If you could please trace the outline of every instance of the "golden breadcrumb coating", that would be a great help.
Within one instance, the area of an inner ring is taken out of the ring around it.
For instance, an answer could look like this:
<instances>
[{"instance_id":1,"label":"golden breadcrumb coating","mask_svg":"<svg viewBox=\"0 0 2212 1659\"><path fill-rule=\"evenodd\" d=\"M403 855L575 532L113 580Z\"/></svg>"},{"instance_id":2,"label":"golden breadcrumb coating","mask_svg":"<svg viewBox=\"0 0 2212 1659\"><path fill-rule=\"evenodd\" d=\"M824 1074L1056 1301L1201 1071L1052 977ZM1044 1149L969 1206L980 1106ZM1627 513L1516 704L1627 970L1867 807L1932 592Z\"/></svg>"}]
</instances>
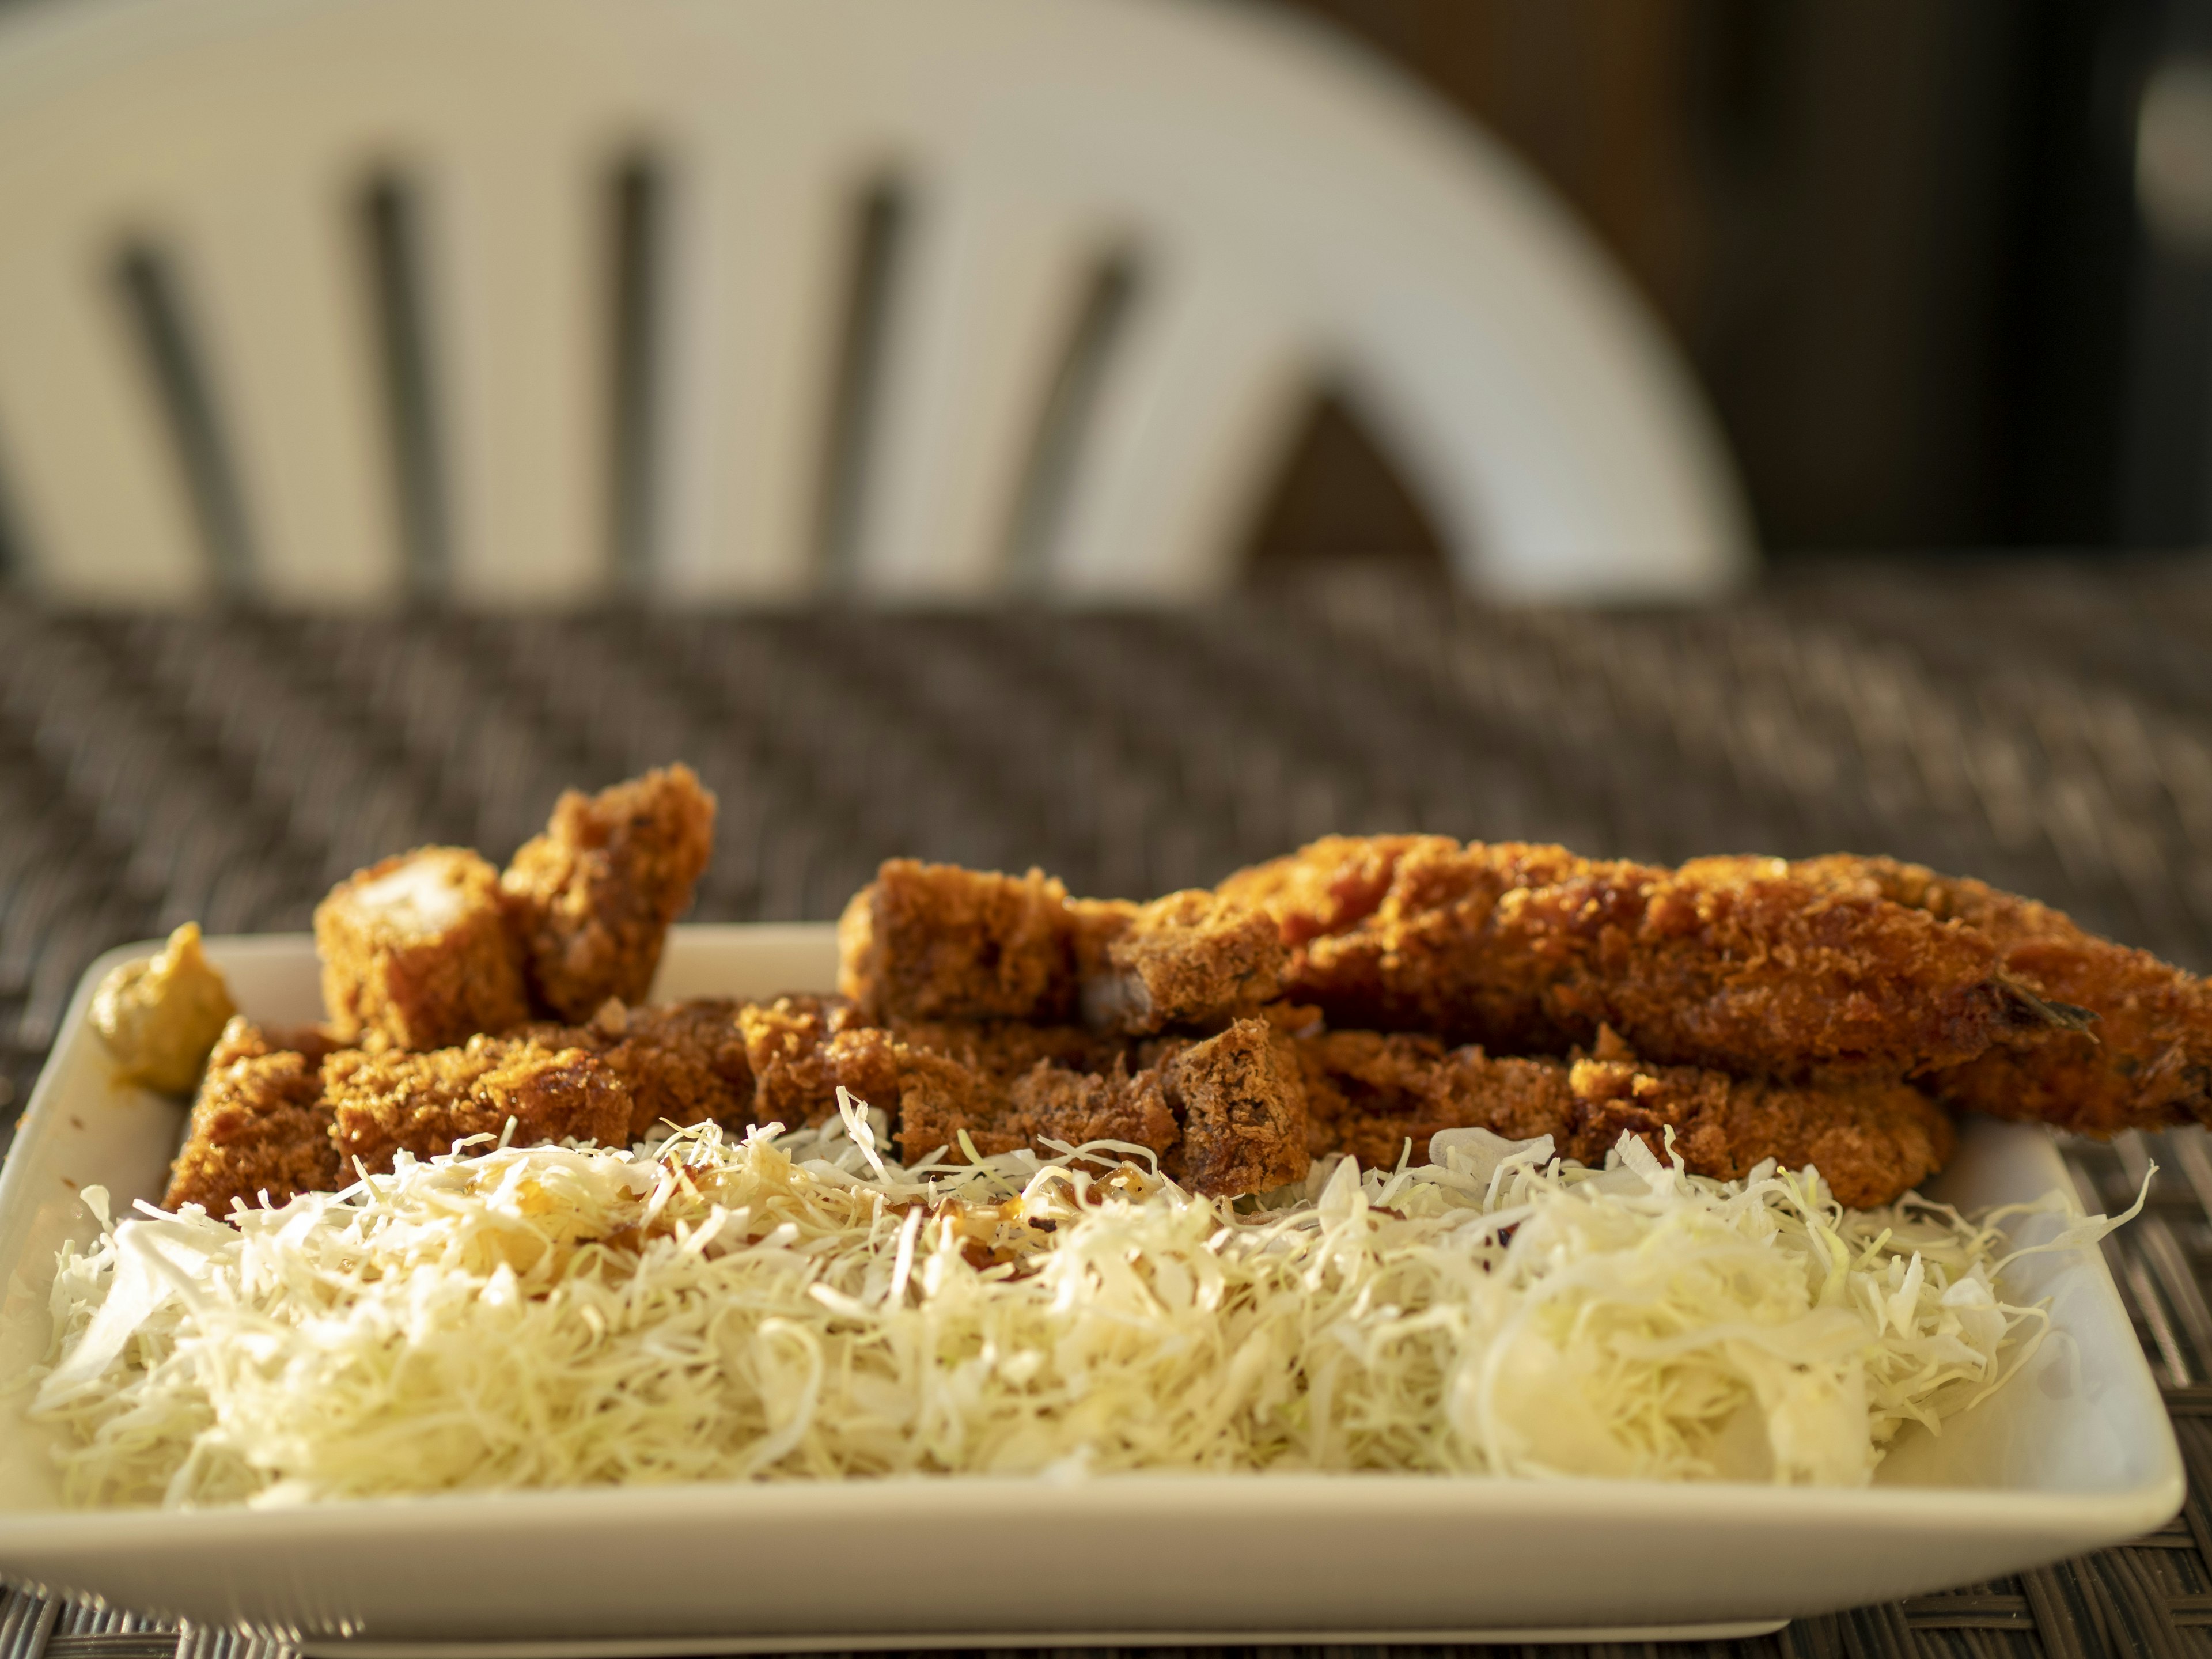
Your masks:
<instances>
[{"instance_id":1,"label":"golden breadcrumb coating","mask_svg":"<svg viewBox=\"0 0 2212 1659\"><path fill-rule=\"evenodd\" d=\"M526 1146L570 1139L626 1147L633 1106L624 1083L594 1055L580 1048L556 1048L532 1040L478 1036L464 1046L424 1053L341 1051L326 1058L322 1069L323 1090L335 1116L335 1136L343 1168L349 1172L357 1162L371 1174L387 1171L399 1149L425 1158L447 1153L457 1140L479 1134L501 1135L511 1117L516 1123L511 1144Z\"/></svg>"},{"instance_id":2,"label":"golden breadcrumb coating","mask_svg":"<svg viewBox=\"0 0 2212 1659\"><path fill-rule=\"evenodd\" d=\"M1078 1016L1102 1032L1144 1035L1180 1025L1214 1025L1251 1011L1276 994L1288 953L1267 917L1200 890L1177 893L1141 906L1122 901L1070 899L1062 884L1034 870L1023 878L895 859L850 902L840 924L840 989L872 1021L1015 1020L1061 1025Z\"/></svg>"},{"instance_id":3,"label":"golden breadcrumb coating","mask_svg":"<svg viewBox=\"0 0 2212 1659\"><path fill-rule=\"evenodd\" d=\"M301 1192L330 1190L337 1185L340 1163L331 1133L332 1113L323 1095L319 1066L329 1047L319 1033L303 1033L300 1049L275 1046L291 1033L265 1031L240 1016L230 1019L217 1041L190 1117L186 1140L173 1167L162 1206L173 1211L185 1204L199 1204L212 1216L228 1216L235 1200L256 1206L264 1193L270 1203L280 1206Z\"/></svg>"},{"instance_id":4,"label":"golden breadcrumb coating","mask_svg":"<svg viewBox=\"0 0 2212 1659\"><path fill-rule=\"evenodd\" d=\"M473 850L431 847L382 860L334 887L313 913L327 1018L339 1039L422 1051L459 1043L480 1032L502 1030L528 1017L520 963L507 922L496 872Z\"/></svg>"},{"instance_id":5,"label":"golden breadcrumb coating","mask_svg":"<svg viewBox=\"0 0 2212 1659\"><path fill-rule=\"evenodd\" d=\"M2002 981L1996 948L1984 935L1875 894L1832 890L1794 874L1779 860L1707 861L1680 871L1580 858L1554 846L1472 843L1425 837L1328 838L1288 858L1231 876L1218 890L1228 902L1266 909L1295 949L1285 994L1319 1006L1339 1027L1425 1031L1508 1054L1561 1054L1610 1024L1647 1059L1784 1078L1843 1066L1897 1076L1966 1062L2001 1037L2038 1030L2043 1017Z\"/></svg>"},{"instance_id":6,"label":"golden breadcrumb coating","mask_svg":"<svg viewBox=\"0 0 2212 1659\"><path fill-rule=\"evenodd\" d=\"M1481 1127L1516 1140L1552 1134L1560 1155L1599 1165L1626 1131L1664 1155L1669 1129L1674 1151L1692 1173L1736 1180L1769 1157L1791 1170L1816 1165L1840 1202L1861 1208L1888 1203L1941 1169L1955 1148L1955 1133L1943 1110L1908 1084L1857 1077L1795 1084L1738 1079L1709 1069L1650 1065L1638 1059L1607 1030L1593 1052L1565 1060L1492 1057L1474 1046L1451 1049L1428 1036L1348 1031L1299 1039L1315 1152L1347 1152L1366 1166L1394 1167L1411 1140L1413 1161L1427 1159L1429 1138L1443 1128Z\"/></svg>"},{"instance_id":7,"label":"golden breadcrumb coating","mask_svg":"<svg viewBox=\"0 0 2212 1659\"><path fill-rule=\"evenodd\" d=\"M1023 878L894 859L881 866L875 881L853 897L841 921L839 990L872 1023L897 1018L923 1020L999 1018L1064 1022L1074 1014L1075 924L1062 884L1034 869Z\"/></svg>"},{"instance_id":8,"label":"golden breadcrumb coating","mask_svg":"<svg viewBox=\"0 0 2212 1659\"><path fill-rule=\"evenodd\" d=\"M754 1084L733 999L705 999L631 1008L611 998L584 1024L573 1026L548 1022L519 1026L507 1035L557 1048L574 1047L591 1052L623 1083L632 1100L629 1141L640 1140L666 1122L679 1127L710 1120L736 1127L751 1124Z\"/></svg>"},{"instance_id":9,"label":"golden breadcrumb coating","mask_svg":"<svg viewBox=\"0 0 2212 1659\"><path fill-rule=\"evenodd\" d=\"M529 993L540 1011L572 1024L586 1021L611 996L631 1005L645 1000L659 964L668 927L688 906L712 853L715 801L689 768L680 764L653 771L591 796L566 791L556 804L546 830L520 848L501 880L523 949Z\"/></svg>"},{"instance_id":10,"label":"golden breadcrumb coating","mask_svg":"<svg viewBox=\"0 0 2212 1659\"><path fill-rule=\"evenodd\" d=\"M1079 929L1078 949L1081 1008L1085 1023L1101 1030L1140 1035L1252 1011L1279 994L1289 953L1271 916L1248 905L1232 904L1206 890L1176 892L1141 907L1110 907L1094 902L1078 902L1078 915L1091 924Z\"/></svg>"},{"instance_id":11,"label":"golden breadcrumb coating","mask_svg":"<svg viewBox=\"0 0 2212 1659\"><path fill-rule=\"evenodd\" d=\"M1183 1127L1178 1176L1189 1188L1207 1196L1259 1193L1304 1179L1310 1164L1307 1143L1307 1103L1300 1063L1291 1041L1278 1035L1264 1018L1237 1020L1225 1031L1179 1049L1159 1067L1165 1094Z\"/></svg>"},{"instance_id":12,"label":"golden breadcrumb coating","mask_svg":"<svg viewBox=\"0 0 2212 1659\"><path fill-rule=\"evenodd\" d=\"M1835 855L1793 865L1800 878L1837 890L1879 892L1885 898L1974 930L1993 942L2003 975L2047 1001L2095 1015L2087 1030L2051 1030L2028 1044L2007 1042L1929 1079L1932 1090L1957 1106L2007 1118L2043 1121L2103 1138L2127 1129L2212 1121L2212 990L2204 981L2152 956L2089 934L2060 911L1969 878L1952 878L1887 859Z\"/></svg>"},{"instance_id":13,"label":"golden breadcrumb coating","mask_svg":"<svg viewBox=\"0 0 2212 1659\"><path fill-rule=\"evenodd\" d=\"M867 1025L852 1003L843 999L799 995L741 1006L736 1016L754 1081L752 1120L758 1124L781 1123L788 1127L811 1127L828 1121L837 1111L836 1090L842 1086L860 1101L895 1114L898 1096L897 1071L890 1033Z\"/></svg>"},{"instance_id":14,"label":"golden breadcrumb coating","mask_svg":"<svg viewBox=\"0 0 2212 1659\"><path fill-rule=\"evenodd\" d=\"M1164 1092L1163 1074L1156 1068L1132 1073L1121 1060L1104 1073L1076 1072L1043 1061L1011 1078L996 1076L944 1054L902 1047L897 1056L900 1070L898 1134L902 1158L910 1162L941 1147L951 1150L956 1163L966 1161L960 1135L983 1157L1028 1147L1044 1150L1047 1140L1077 1145L1108 1139L1170 1154L1181 1143L1182 1131Z\"/></svg>"}]
</instances>

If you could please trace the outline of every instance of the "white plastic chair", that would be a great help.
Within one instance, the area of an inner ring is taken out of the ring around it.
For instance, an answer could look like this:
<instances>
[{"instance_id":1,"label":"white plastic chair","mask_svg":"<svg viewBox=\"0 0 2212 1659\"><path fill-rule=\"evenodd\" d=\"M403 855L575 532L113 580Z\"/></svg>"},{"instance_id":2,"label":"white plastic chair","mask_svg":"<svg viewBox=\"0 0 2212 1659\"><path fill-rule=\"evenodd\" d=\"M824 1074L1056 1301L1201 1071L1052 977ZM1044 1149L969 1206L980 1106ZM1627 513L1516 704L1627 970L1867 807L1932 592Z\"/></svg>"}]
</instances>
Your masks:
<instances>
[{"instance_id":1,"label":"white plastic chair","mask_svg":"<svg viewBox=\"0 0 2212 1659\"><path fill-rule=\"evenodd\" d=\"M73 600L175 603L228 586L292 604L374 604L425 580L475 603L584 602L629 580L672 602L799 596L830 584L878 595L980 596L1022 582L1069 596L1187 596L1221 586L1315 385L1338 387L1424 495L1468 586L1513 597L1696 597L1747 568L1745 518L1724 452L1673 352L1568 216L1501 152L1391 76L1315 32L1222 0L43 0L0 19L0 484L35 582Z\"/></svg>"}]
</instances>

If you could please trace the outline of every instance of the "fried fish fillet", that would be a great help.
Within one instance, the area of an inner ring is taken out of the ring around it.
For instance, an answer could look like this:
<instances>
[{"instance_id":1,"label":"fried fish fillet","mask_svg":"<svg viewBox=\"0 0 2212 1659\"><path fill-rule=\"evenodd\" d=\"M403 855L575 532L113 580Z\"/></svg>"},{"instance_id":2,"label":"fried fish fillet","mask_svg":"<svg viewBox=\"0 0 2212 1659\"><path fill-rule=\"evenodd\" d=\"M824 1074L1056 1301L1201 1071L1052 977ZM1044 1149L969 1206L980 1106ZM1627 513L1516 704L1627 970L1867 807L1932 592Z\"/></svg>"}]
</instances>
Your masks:
<instances>
[{"instance_id":1,"label":"fried fish fillet","mask_svg":"<svg viewBox=\"0 0 2212 1659\"><path fill-rule=\"evenodd\" d=\"M523 845L500 878L532 1002L542 1011L574 1024L586 1021L611 997L635 1005L645 1000L659 962L668 928L687 906L712 854L716 801L689 767L658 769L590 796L569 790L559 797L545 830Z\"/></svg>"},{"instance_id":2,"label":"fried fish fillet","mask_svg":"<svg viewBox=\"0 0 2212 1659\"><path fill-rule=\"evenodd\" d=\"M591 1053L578 1048L556 1048L532 1039L477 1036L464 1045L425 1053L338 1051L323 1061L321 1089L336 1121L333 1133L341 1161L349 1171L357 1162L371 1174L388 1171L399 1149L425 1158L449 1153L455 1141L480 1134L500 1135L511 1117L514 1121L514 1145L528 1146L573 1138L609 1146L626 1146L633 1106L624 1082Z\"/></svg>"},{"instance_id":3,"label":"fried fish fillet","mask_svg":"<svg viewBox=\"0 0 2212 1659\"><path fill-rule=\"evenodd\" d=\"M1677 871L1622 861L1587 860L1551 845L1467 843L1436 836L1329 837L1291 855L1233 875L1218 890L1224 901L1267 911L1293 949L1285 994L1319 1006L1336 1028L1421 1031L1504 1054L1561 1054L1610 1026L1647 1060L1786 1079L1843 1069L1898 1077L1966 1064L2002 1038L2032 1036L2047 1025L2047 1010L2006 981L1997 946L1986 934L1875 892L1812 880L1773 860L1709 861Z\"/></svg>"},{"instance_id":4,"label":"fried fish fillet","mask_svg":"<svg viewBox=\"0 0 2212 1659\"><path fill-rule=\"evenodd\" d=\"M330 1190L339 1184L339 1154L331 1133L332 1111L324 1095L319 1068L333 1045L326 1034L313 1029L264 1028L236 1016L227 1024L211 1054L190 1119L186 1140L175 1160L162 1206L173 1211L187 1203L200 1204L211 1216L227 1216L235 1200L253 1206L264 1194L278 1206L301 1192Z\"/></svg>"},{"instance_id":5,"label":"fried fish fillet","mask_svg":"<svg viewBox=\"0 0 2212 1659\"><path fill-rule=\"evenodd\" d=\"M729 999L701 999L632 1008L611 999L581 1026L541 1023L516 1027L504 1035L556 1049L576 1047L594 1056L624 1085L631 1101L629 1140L641 1139L665 1121L679 1127L710 1120L737 1127L753 1121L754 1081L735 1000Z\"/></svg>"},{"instance_id":6,"label":"fried fish fillet","mask_svg":"<svg viewBox=\"0 0 2212 1659\"><path fill-rule=\"evenodd\" d=\"M1071 898L1062 884L1035 869L1022 877L893 859L849 903L840 923L840 990L872 1021L1011 1020L1064 1025L1078 1018L1101 1032L1144 1036L1181 1026L1211 1026L1251 1013L1278 993L1288 952L1267 915L1200 889L1175 893L1147 903Z\"/></svg>"},{"instance_id":7,"label":"fried fish fillet","mask_svg":"<svg viewBox=\"0 0 2212 1659\"><path fill-rule=\"evenodd\" d=\"M1560 1155L1600 1165L1624 1133L1633 1133L1662 1154L1668 1142L1692 1173L1737 1180L1769 1157L1790 1170L1816 1165L1838 1201L1858 1208L1887 1204L1942 1167L1955 1146L1954 1130L1942 1109L1908 1084L1860 1079L1796 1085L1736 1079L1709 1069L1650 1065L1637 1058L1607 1030L1591 1053L1566 1059L1492 1057L1475 1046L1451 1048L1425 1035L1343 1031L1298 1039L1314 1152L1348 1152L1366 1166L1392 1167L1411 1146L1413 1161L1427 1159L1429 1139L1441 1129L1481 1127L1516 1140L1551 1134Z\"/></svg>"},{"instance_id":8,"label":"fried fish fillet","mask_svg":"<svg viewBox=\"0 0 2212 1659\"><path fill-rule=\"evenodd\" d=\"M1924 867L1880 858L1834 855L1792 865L1793 877L1829 890L1873 895L1974 931L1991 942L2007 979L2051 1003L2094 1015L2085 1029L2053 1030L2027 1046L2002 1042L1979 1056L1937 1072L1928 1080L1934 1091L1955 1105L1997 1116L2047 1122L2101 1137L2131 1128L2212 1121L2212 986L2150 955L2092 935L2057 909L1969 878L1943 877Z\"/></svg>"}]
</instances>

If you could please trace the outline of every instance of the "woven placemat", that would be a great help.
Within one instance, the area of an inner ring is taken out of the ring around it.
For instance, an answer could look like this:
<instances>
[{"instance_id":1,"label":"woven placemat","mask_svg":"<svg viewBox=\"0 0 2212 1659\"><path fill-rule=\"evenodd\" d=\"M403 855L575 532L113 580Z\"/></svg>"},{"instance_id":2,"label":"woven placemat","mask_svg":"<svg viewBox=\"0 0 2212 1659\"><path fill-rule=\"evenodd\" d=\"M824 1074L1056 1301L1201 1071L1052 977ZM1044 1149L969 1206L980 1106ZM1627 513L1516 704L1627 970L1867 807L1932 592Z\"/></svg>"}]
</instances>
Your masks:
<instances>
[{"instance_id":1,"label":"woven placemat","mask_svg":"<svg viewBox=\"0 0 2212 1659\"><path fill-rule=\"evenodd\" d=\"M1206 882L1322 832L1413 829L1668 861L1719 850L1890 852L2035 894L2100 931L2212 970L2212 562L2057 562L1796 564L1741 601L1701 612L1496 611L1456 599L1422 576L1379 568L1311 570L1224 605L1186 612L794 613L502 619L447 613L338 620L245 613L143 619L64 615L0 597L0 1092L25 1097L75 981L99 951L196 918L215 933L301 929L327 885L382 853L429 841L473 844L503 860L566 786L594 787L673 757L690 761L721 799L718 848L695 915L706 921L826 918L892 854L1058 872L1078 891L1136 896ZM1821 1619L1715 1653L1807 1656L2211 1654L2212 1400L2212 1146L2194 1132L2067 1149L2086 1200L2117 1207L2156 1159L2152 1210L2106 1246L2175 1417L2192 1484L2184 1516L2136 1545L1994 1583ZM0 1657L261 1655L252 1642L12 1592L0 1605Z\"/></svg>"}]
</instances>

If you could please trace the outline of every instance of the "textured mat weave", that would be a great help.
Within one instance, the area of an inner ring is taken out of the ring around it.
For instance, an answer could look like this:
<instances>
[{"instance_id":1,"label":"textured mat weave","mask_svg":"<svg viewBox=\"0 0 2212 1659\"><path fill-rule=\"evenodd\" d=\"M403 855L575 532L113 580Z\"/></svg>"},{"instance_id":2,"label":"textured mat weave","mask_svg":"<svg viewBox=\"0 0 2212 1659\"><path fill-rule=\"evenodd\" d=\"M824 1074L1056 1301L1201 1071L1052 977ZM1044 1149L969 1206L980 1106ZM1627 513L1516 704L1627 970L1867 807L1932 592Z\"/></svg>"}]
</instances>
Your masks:
<instances>
[{"instance_id":1,"label":"textured mat weave","mask_svg":"<svg viewBox=\"0 0 2212 1659\"><path fill-rule=\"evenodd\" d=\"M1054 871L1079 891L1139 895L1206 881L1323 831L1417 829L1667 861L1716 850L1881 851L1978 875L2057 903L2086 924L2202 970L2212 969L2212 564L1799 566L1731 606L1693 613L1493 612L1389 573L1319 574L1214 609L1172 614L801 614L692 617L300 619L249 614L152 620L60 616L0 599L0 1088L21 1103L82 967L101 950L196 917L214 933L299 929L328 884L380 854L428 841L470 842L503 860L565 786L596 787L659 761L688 759L721 797L720 841L696 914L700 920L826 918L890 854ZM2148 1157L2162 1167L2152 1212L2107 1248L2176 1416L2193 1488L2184 1517L2136 1546L1969 1590L1820 1620L1715 1652L1814 1656L2211 1654L2212 1415L2212 1145L2194 1133L2069 1150L2086 1199L2122 1204ZM252 1643L14 1594L0 1603L0 1657L259 1655Z\"/></svg>"}]
</instances>

